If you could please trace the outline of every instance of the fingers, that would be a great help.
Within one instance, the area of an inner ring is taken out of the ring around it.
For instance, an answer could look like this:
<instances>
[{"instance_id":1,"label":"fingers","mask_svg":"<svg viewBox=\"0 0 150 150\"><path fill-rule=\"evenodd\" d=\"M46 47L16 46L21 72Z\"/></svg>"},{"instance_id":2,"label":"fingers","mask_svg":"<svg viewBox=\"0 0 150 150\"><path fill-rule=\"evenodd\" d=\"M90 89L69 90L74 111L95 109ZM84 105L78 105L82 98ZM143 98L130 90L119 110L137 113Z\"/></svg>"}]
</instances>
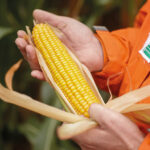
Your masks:
<instances>
[{"instance_id":1,"label":"fingers","mask_svg":"<svg viewBox=\"0 0 150 150\"><path fill-rule=\"evenodd\" d=\"M40 70L40 68L36 54L35 49L32 47L34 46L28 45L26 47L27 60L29 63L32 70Z\"/></svg>"},{"instance_id":2,"label":"fingers","mask_svg":"<svg viewBox=\"0 0 150 150\"><path fill-rule=\"evenodd\" d=\"M23 38L27 35L25 31L21 30L20 29L17 33L18 37Z\"/></svg>"},{"instance_id":3,"label":"fingers","mask_svg":"<svg viewBox=\"0 0 150 150\"><path fill-rule=\"evenodd\" d=\"M73 19L67 17L55 15L55 14L41 10L38 9L34 10L33 15L33 16L37 22L42 23L47 23L57 28L63 32L64 33L66 34L70 31L66 32L69 24L70 24L70 21L71 23Z\"/></svg>"},{"instance_id":4,"label":"fingers","mask_svg":"<svg viewBox=\"0 0 150 150\"><path fill-rule=\"evenodd\" d=\"M25 35L26 37L26 32L22 30L19 30L17 33L18 37L15 42L17 46L20 50L20 51L24 57L26 59L27 59L26 54L26 50L25 49L27 45L27 43L24 39Z\"/></svg>"},{"instance_id":5,"label":"fingers","mask_svg":"<svg viewBox=\"0 0 150 150\"><path fill-rule=\"evenodd\" d=\"M24 38L26 36L27 36L26 32L22 30L19 30L17 33L18 37L15 42L17 46L20 50L25 59L27 60L30 65L31 69L34 70L40 70L40 68L37 58L35 51L35 49L28 43L27 42Z\"/></svg>"},{"instance_id":6,"label":"fingers","mask_svg":"<svg viewBox=\"0 0 150 150\"><path fill-rule=\"evenodd\" d=\"M105 121L105 118L102 117L107 116L105 114L105 110L104 109L101 105L97 104L92 104L90 107L89 111L90 115L90 117L99 123L103 123L101 122Z\"/></svg>"},{"instance_id":7,"label":"fingers","mask_svg":"<svg viewBox=\"0 0 150 150\"><path fill-rule=\"evenodd\" d=\"M124 126L122 126L123 124L126 125L126 128L131 128L129 129L133 128L135 131L137 128L137 126L131 121L127 118L121 114L110 109L104 107L98 104L92 104L89 111L91 118L92 118L99 123L100 127L104 129L105 127L105 129L109 129L115 131L115 129L117 129L124 130Z\"/></svg>"},{"instance_id":8,"label":"fingers","mask_svg":"<svg viewBox=\"0 0 150 150\"><path fill-rule=\"evenodd\" d=\"M118 113L112 110L105 108L102 106L98 104L92 104L89 111L91 118L92 118L100 124L100 126L108 127L111 123L112 126L112 124L116 124L117 122L117 124L123 120L124 120L125 117Z\"/></svg>"},{"instance_id":9,"label":"fingers","mask_svg":"<svg viewBox=\"0 0 150 150\"><path fill-rule=\"evenodd\" d=\"M34 70L31 72L31 76L40 80L45 80L43 73L39 70Z\"/></svg>"},{"instance_id":10,"label":"fingers","mask_svg":"<svg viewBox=\"0 0 150 150\"><path fill-rule=\"evenodd\" d=\"M27 59L26 52L25 47L26 49L27 43L23 38L18 37L15 42L18 48L22 54L25 59Z\"/></svg>"},{"instance_id":11,"label":"fingers","mask_svg":"<svg viewBox=\"0 0 150 150\"><path fill-rule=\"evenodd\" d=\"M40 68L36 54L35 49L28 43L27 42L24 38L27 34L25 33L27 32L25 32L21 30L20 29L17 33L18 37L15 42L16 44L23 56L28 62L32 70L35 70L30 74L34 77L41 80L44 80L44 76L40 69Z\"/></svg>"},{"instance_id":12,"label":"fingers","mask_svg":"<svg viewBox=\"0 0 150 150\"><path fill-rule=\"evenodd\" d=\"M40 22L44 23L48 23L54 26L57 26L60 22L60 17L56 15L42 10L37 9L33 12L33 16L37 22L38 20L39 24Z\"/></svg>"},{"instance_id":13,"label":"fingers","mask_svg":"<svg viewBox=\"0 0 150 150\"><path fill-rule=\"evenodd\" d=\"M18 33L18 37L15 42L17 46L20 50L24 58L27 60L30 65L30 66L33 71L31 72L31 76L40 80L45 80L44 76L41 70L40 69L40 68L37 57L35 51L36 50L23 39L23 36L27 34L23 31L19 31Z\"/></svg>"}]
</instances>

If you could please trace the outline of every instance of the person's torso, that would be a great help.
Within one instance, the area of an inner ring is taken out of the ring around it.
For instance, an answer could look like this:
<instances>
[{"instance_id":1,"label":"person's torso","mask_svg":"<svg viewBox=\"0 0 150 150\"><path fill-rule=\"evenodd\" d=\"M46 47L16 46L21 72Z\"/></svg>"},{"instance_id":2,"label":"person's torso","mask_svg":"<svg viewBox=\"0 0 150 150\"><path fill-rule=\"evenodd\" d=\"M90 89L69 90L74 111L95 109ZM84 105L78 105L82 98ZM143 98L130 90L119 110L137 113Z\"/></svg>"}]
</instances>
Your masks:
<instances>
[{"instance_id":1,"label":"person's torso","mask_svg":"<svg viewBox=\"0 0 150 150\"><path fill-rule=\"evenodd\" d=\"M150 70L150 62L148 62L150 59L150 1L148 1L146 5L142 8L143 13L147 13L142 24L139 35L137 35L137 40L135 45L134 45L132 53L127 66L126 65L126 70L123 81L120 88L119 95L121 95L130 91L141 87L146 85L150 84L150 74L149 76Z\"/></svg>"}]
</instances>

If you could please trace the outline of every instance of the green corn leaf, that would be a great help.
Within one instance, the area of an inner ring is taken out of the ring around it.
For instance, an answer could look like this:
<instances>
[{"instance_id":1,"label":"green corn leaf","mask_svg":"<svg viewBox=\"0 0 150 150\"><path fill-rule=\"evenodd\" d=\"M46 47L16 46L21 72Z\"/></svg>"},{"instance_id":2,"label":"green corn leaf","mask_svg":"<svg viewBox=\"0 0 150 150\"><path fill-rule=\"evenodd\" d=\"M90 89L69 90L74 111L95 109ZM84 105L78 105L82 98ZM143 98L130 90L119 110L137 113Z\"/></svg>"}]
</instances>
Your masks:
<instances>
[{"instance_id":1,"label":"green corn leaf","mask_svg":"<svg viewBox=\"0 0 150 150\"><path fill-rule=\"evenodd\" d=\"M1 39L14 31L14 29L9 27L4 27L0 26L0 39Z\"/></svg>"}]
</instances>

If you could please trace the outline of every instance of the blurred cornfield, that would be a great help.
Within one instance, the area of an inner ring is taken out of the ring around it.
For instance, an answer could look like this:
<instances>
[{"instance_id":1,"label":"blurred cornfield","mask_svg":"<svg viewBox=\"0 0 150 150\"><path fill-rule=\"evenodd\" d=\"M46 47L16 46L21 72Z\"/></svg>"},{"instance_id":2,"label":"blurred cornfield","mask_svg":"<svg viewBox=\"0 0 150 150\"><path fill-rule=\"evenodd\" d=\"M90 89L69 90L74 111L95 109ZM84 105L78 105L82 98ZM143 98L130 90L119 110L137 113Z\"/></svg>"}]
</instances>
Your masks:
<instances>
[{"instance_id":1,"label":"blurred cornfield","mask_svg":"<svg viewBox=\"0 0 150 150\"><path fill-rule=\"evenodd\" d=\"M13 64L19 60L22 56L16 46L15 43L16 34L17 30L21 29L25 30L25 25L28 25L32 27L32 14L33 10L37 8L46 10L55 13L55 14L68 16L79 20L87 25L92 29L92 25L101 25L106 26L110 31L121 28L132 26L134 18L138 11L140 7L144 4L145 0L0 0L0 82L4 84L4 76L7 71ZM0 102L0 150L78 150L80 149L76 144L71 141L61 141L57 138L56 131L56 127L61 124L54 120L46 118L13 105L7 104L1 101ZM31 71L28 64L24 61L20 68L15 75L13 85L14 83L14 89L20 92L28 95L45 103L62 108L52 88L45 82L39 81L31 77L30 74Z\"/></svg>"}]
</instances>

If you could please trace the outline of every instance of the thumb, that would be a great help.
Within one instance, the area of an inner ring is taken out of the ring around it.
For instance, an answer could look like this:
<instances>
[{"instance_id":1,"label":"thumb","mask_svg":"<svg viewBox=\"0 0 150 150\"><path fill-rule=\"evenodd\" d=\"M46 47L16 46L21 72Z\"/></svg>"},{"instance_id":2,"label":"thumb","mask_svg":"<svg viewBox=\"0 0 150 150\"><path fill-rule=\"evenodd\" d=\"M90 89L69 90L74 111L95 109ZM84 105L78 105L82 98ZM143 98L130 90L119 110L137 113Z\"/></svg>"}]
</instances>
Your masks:
<instances>
[{"instance_id":1,"label":"thumb","mask_svg":"<svg viewBox=\"0 0 150 150\"><path fill-rule=\"evenodd\" d=\"M51 25L56 27L60 22L61 21L60 16L56 15L52 13L50 13L46 11L38 9L37 9L33 11L33 15L34 19L38 21L40 24L40 22L45 23L47 23Z\"/></svg>"},{"instance_id":2,"label":"thumb","mask_svg":"<svg viewBox=\"0 0 150 150\"><path fill-rule=\"evenodd\" d=\"M114 111L104 107L102 105L98 104L92 104L90 107L89 111L90 117L100 124L102 127L102 125L107 126L108 123L115 123L116 119L121 116L120 115L120 114L116 112L114 112Z\"/></svg>"}]
</instances>

